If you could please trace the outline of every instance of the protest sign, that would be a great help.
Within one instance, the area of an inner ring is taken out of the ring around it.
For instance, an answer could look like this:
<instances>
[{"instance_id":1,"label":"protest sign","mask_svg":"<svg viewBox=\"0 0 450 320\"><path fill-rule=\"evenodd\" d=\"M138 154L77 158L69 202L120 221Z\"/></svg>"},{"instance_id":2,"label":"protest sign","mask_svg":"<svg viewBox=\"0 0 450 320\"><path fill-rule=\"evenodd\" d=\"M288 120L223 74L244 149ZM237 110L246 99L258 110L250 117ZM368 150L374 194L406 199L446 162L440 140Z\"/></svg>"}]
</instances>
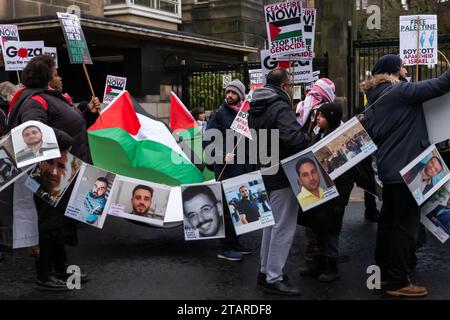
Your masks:
<instances>
[{"instance_id":1,"label":"protest sign","mask_svg":"<svg viewBox=\"0 0 450 320\"><path fill-rule=\"evenodd\" d=\"M11 132L12 141L17 167L19 168L49 159L57 158L61 156L55 133L52 128L38 121L28 121L10 130Z\"/></svg>"},{"instance_id":2,"label":"protest sign","mask_svg":"<svg viewBox=\"0 0 450 320\"><path fill-rule=\"evenodd\" d=\"M16 25L0 25L0 61L4 60L3 59L4 42L8 41L20 41L18 29Z\"/></svg>"},{"instance_id":3,"label":"protest sign","mask_svg":"<svg viewBox=\"0 0 450 320\"><path fill-rule=\"evenodd\" d=\"M286 69L290 74L291 78L293 76L294 83L301 83L310 82L313 75L313 64L311 60L284 62L277 62L270 54L269 50L261 50L260 54L261 56L261 61L263 77L264 84L266 83L266 79L269 72L279 67Z\"/></svg>"},{"instance_id":4,"label":"protest sign","mask_svg":"<svg viewBox=\"0 0 450 320\"><path fill-rule=\"evenodd\" d=\"M14 71L23 70L31 59L40 55L43 53L44 41L27 41L23 42L15 41L7 41L4 45L3 58L4 56L5 70L8 71Z\"/></svg>"},{"instance_id":5,"label":"protest sign","mask_svg":"<svg viewBox=\"0 0 450 320\"><path fill-rule=\"evenodd\" d=\"M22 169L18 168L15 162L14 153L12 143L11 135L9 134L0 139L0 191L6 188L11 184L16 181L19 177L23 175L32 168L31 166L27 168Z\"/></svg>"},{"instance_id":6,"label":"protest sign","mask_svg":"<svg viewBox=\"0 0 450 320\"><path fill-rule=\"evenodd\" d=\"M206 182L206 183L186 185L181 186L184 220L184 224L185 240L200 240L221 238L225 238L225 231L222 198L222 188L220 182Z\"/></svg>"},{"instance_id":7,"label":"protest sign","mask_svg":"<svg viewBox=\"0 0 450 320\"><path fill-rule=\"evenodd\" d=\"M222 75L222 81L223 89L225 89L228 85L228 84L232 82L233 78L232 74L226 74Z\"/></svg>"},{"instance_id":8,"label":"protest sign","mask_svg":"<svg viewBox=\"0 0 450 320\"><path fill-rule=\"evenodd\" d=\"M405 66L418 65L435 65L438 61L438 30L437 15L412 15L410 16L400 16L400 56Z\"/></svg>"},{"instance_id":9,"label":"protest sign","mask_svg":"<svg viewBox=\"0 0 450 320\"><path fill-rule=\"evenodd\" d=\"M110 75L107 75L105 88L103 102L105 104L109 104L118 96L125 90L126 86L127 78L122 77L118 77Z\"/></svg>"},{"instance_id":10,"label":"protest sign","mask_svg":"<svg viewBox=\"0 0 450 320\"><path fill-rule=\"evenodd\" d=\"M241 134L251 140L253 140L248 123L248 112L250 108L249 104L250 103L246 100L235 118L230 128L235 131Z\"/></svg>"},{"instance_id":11,"label":"protest sign","mask_svg":"<svg viewBox=\"0 0 450 320\"><path fill-rule=\"evenodd\" d=\"M448 181L450 180L450 172L438 151L435 145L431 145L431 146L399 172L407 185L418 205L422 204L428 199L441 187Z\"/></svg>"},{"instance_id":12,"label":"protest sign","mask_svg":"<svg viewBox=\"0 0 450 320\"><path fill-rule=\"evenodd\" d=\"M312 77L311 82L305 83L305 92L309 92L312 88L317 80L319 80L320 76L320 71L314 71L312 75Z\"/></svg>"},{"instance_id":13,"label":"protest sign","mask_svg":"<svg viewBox=\"0 0 450 320\"><path fill-rule=\"evenodd\" d=\"M437 98L428 101L423 104L423 108L428 132L429 139L432 144L436 144L445 140L450 139L450 125L449 127L450 119L450 93Z\"/></svg>"},{"instance_id":14,"label":"protest sign","mask_svg":"<svg viewBox=\"0 0 450 320\"><path fill-rule=\"evenodd\" d=\"M222 185L231 216L231 219L237 235L241 235L247 233L271 226L275 223L268 197L260 171L258 171L222 181Z\"/></svg>"},{"instance_id":15,"label":"protest sign","mask_svg":"<svg viewBox=\"0 0 450 320\"><path fill-rule=\"evenodd\" d=\"M73 14L57 12L58 17L62 28L68 51L71 64L92 64L92 60L90 55L89 50L78 16Z\"/></svg>"},{"instance_id":16,"label":"protest sign","mask_svg":"<svg viewBox=\"0 0 450 320\"><path fill-rule=\"evenodd\" d=\"M106 203L110 193L111 188L115 180L116 175L96 167L83 163L80 170L67 207L66 209L65 216L71 218L98 228L102 229L107 215L105 209Z\"/></svg>"},{"instance_id":17,"label":"protest sign","mask_svg":"<svg viewBox=\"0 0 450 320\"><path fill-rule=\"evenodd\" d=\"M433 197L428 200L421 210L421 221L428 230L435 235L438 240L444 243L450 238L450 183L447 183L439 189Z\"/></svg>"},{"instance_id":18,"label":"protest sign","mask_svg":"<svg viewBox=\"0 0 450 320\"><path fill-rule=\"evenodd\" d=\"M289 61L308 60L312 60L314 57L314 46L315 36L316 14L316 10L309 8L305 8L302 10L303 32L303 37L305 41L306 51L289 55L275 57L275 61Z\"/></svg>"},{"instance_id":19,"label":"protest sign","mask_svg":"<svg viewBox=\"0 0 450 320\"><path fill-rule=\"evenodd\" d=\"M169 199L171 188L167 186L122 176L117 176L106 206L105 212L111 215L141 222L156 226L163 226Z\"/></svg>"},{"instance_id":20,"label":"protest sign","mask_svg":"<svg viewBox=\"0 0 450 320\"><path fill-rule=\"evenodd\" d=\"M283 169L290 183L292 191L293 191L303 211L309 210L339 196L337 189L334 183L315 158L311 148L310 148L281 161Z\"/></svg>"},{"instance_id":21,"label":"protest sign","mask_svg":"<svg viewBox=\"0 0 450 320\"><path fill-rule=\"evenodd\" d=\"M252 91L256 89L264 87L264 83L263 74L261 69L251 69L253 70L249 70L249 78L250 82L249 87L250 91Z\"/></svg>"},{"instance_id":22,"label":"protest sign","mask_svg":"<svg viewBox=\"0 0 450 320\"><path fill-rule=\"evenodd\" d=\"M377 147L356 117L354 117L338 128L330 134L311 147L315 156L323 168L330 176L334 180L344 173L375 152Z\"/></svg>"},{"instance_id":23,"label":"protest sign","mask_svg":"<svg viewBox=\"0 0 450 320\"><path fill-rule=\"evenodd\" d=\"M55 63L55 67L58 68L58 62L57 51L56 47L44 47L43 49L43 53L44 55L48 55L52 57L54 59Z\"/></svg>"},{"instance_id":24,"label":"protest sign","mask_svg":"<svg viewBox=\"0 0 450 320\"><path fill-rule=\"evenodd\" d=\"M68 152L69 151L65 150L61 152L61 157L40 162L34 168L30 174L25 184L33 193L54 207L56 207L76 176L81 166L82 161Z\"/></svg>"},{"instance_id":25,"label":"protest sign","mask_svg":"<svg viewBox=\"0 0 450 320\"><path fill-rule=\"evenodd\" d=\"M270 53L273 57L286 55L307 51L303 35L302 8L302 1L288 1L280 3L271 4L264 6L265 19L270 49L269 48Z\"/></svg>"}]
</instances>

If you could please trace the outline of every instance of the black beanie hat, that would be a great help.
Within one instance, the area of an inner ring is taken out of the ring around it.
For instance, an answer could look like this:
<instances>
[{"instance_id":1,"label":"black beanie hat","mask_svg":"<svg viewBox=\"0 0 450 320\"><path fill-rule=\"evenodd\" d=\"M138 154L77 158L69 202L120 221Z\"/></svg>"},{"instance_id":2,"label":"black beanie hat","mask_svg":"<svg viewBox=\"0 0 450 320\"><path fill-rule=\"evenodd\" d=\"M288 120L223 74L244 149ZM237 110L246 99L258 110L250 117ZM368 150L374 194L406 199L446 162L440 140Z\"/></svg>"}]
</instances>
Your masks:
<instances>
[{"instance_id":1,"label":"black beanie hat","mask_svg":"<svg viewBox=\"0 0 450 320\"><path fill-rule=\"evenodd\" d=\"M342 108L340 104L338 103L326 103L321 106L318 109L322 115L326 118L331 129L335 129L339 127L341 123L342 119Z\"/></svg>"},{"instance_id":2,"label":"black beanie hat","mask_svg":"<svg viewBox=\"0 0 450 320\"><path fill-rule=\"evenodd\" d=\"M400 57L396 55L385 55L379 59L373 68L371 72L373 77L374 76L378 74L393 74L400 70L402 65L402 61Z\"/></svg>"}]
</instances>

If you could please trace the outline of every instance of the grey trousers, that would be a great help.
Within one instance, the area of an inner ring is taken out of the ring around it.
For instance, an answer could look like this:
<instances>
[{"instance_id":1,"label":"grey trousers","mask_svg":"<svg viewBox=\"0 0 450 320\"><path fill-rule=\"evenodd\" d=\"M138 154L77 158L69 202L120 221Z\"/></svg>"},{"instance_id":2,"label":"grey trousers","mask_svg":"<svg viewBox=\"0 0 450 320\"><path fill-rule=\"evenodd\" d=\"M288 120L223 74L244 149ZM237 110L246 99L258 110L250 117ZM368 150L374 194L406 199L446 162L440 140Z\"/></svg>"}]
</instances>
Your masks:
<instances>
[{"instance_id":1,"label":"grey trousers","mask_svg":"<svg viewBox=\"0 0 450 320\"><path fill-rule=\"evenodd\" d=\"M260 256L261 260L261 267L260 271L267 274L266 281L272 283L282 280L283 270L292 244L296 229L299 205L290 187L289 188L269 192L269 197L273 215L275 221L275 225L263 229L263 233Z\"/></svg>"}]
</instances>

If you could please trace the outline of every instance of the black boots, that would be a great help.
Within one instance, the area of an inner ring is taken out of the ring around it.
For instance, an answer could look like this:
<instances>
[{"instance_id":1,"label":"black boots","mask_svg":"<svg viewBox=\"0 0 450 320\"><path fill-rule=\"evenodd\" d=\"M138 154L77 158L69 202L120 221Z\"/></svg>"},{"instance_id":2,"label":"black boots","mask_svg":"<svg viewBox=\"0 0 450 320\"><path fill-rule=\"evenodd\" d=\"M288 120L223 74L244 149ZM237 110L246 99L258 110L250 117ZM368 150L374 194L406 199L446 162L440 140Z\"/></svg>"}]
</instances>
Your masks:
<instances>
[{"instance_id":1,"label":"black boots","mask_svg":"<svg viewBox=\"0 0 450 320\"><path fill-rule=\"evenodd\" d=\"M337 260L333 259L322 256L318 256L315 261L311 263L307 263L307 267L300 272L301 276L306 276L317 277L318 280L322 282L331 282L339 278L339 272L337 266Z\"/></svg>"},{"instance_id":2,"label":"black boots","mask_svg":"<svg viewBox=\"0 0 450 320\"><path fill-rule=\"evenodd\" d=\"M317 279L322 282L331 282L336 280L340 277L338 269L336 260L330 258L326 258L325 267L323 271L319 276Z\"/></svg>"}]
</instances>

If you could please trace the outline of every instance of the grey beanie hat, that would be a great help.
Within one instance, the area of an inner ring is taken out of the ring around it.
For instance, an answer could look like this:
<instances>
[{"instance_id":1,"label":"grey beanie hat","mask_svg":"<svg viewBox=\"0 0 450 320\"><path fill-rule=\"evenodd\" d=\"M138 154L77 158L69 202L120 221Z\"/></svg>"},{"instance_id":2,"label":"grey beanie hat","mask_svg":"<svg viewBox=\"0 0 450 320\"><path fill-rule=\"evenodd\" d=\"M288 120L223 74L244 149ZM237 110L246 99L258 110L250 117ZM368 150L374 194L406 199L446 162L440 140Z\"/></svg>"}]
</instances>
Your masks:
<instances>
[{"instance_id":1,"label":"grey beanie hat","mask_svg":"<svg viewBox=\"0 0 450 320\"><path fill-rule=\"evenodd\" d=\"M239 97L242 102L245 98L245 94L246 90L245 86L240 80L236 79L235 79L226 86L226 88L225 92L232 91L236 93Z\"/></svg>"}]
</instances>

